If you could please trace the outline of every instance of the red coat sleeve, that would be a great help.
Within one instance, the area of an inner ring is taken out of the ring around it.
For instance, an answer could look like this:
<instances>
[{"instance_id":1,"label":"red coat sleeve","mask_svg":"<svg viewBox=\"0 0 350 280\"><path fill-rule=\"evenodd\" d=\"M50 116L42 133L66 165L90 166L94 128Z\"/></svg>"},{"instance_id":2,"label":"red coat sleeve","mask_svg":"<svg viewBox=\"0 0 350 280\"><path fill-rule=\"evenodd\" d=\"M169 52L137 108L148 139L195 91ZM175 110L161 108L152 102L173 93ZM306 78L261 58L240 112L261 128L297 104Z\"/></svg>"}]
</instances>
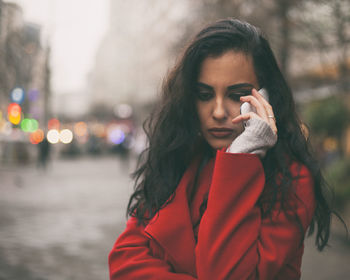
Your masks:
<instances>
[{"instance_id":1,"label":"red coat sleeve","mask_svg":"<svg viewBox=\"0 0 350 280\"><path fill-rule=\"evenodd\" d=\"M272 218L262 219L260 209L256 204L259 197L262 193L265 182L264 171L260 160L256 155L244 154L232 154L218 151L207 205L207 209L202 218L198 234L198 242L196 248L196 263L198 279L256 279L265 280L276 279L277 275L280 279L299 279L295 275L291 278L286 275L278 275L284 265L300 252L301 243L303 239L297 222L289 218L284 212L279 210L279 204L273 209ZM302 166L299 179L294 179L292 188L296 191L288 199L300 218L304 231L309 225L313 216L315 204L312 179L307 169Z\"/></svg>"},{"instance_id":2,"label":"red coat sleeve","mask_svg":"<svg viewBox=\"0 0 350 280\"><path fill-rule=\"evenodd\" d=\"M160 258L155 257L158 254L162 254L162 252L152 252L151 247L155 248L157 246L150 246L151 239L146 234L143 226L137 225L137 221L136 218L129 218L126 229L117 240L112 250L109 255L109 259L110 279L127 280L133 279L152 280L193 280L194 278L186 274L174 273L170 264L166 261L164 257Z\"/></svg>"}]
</instances>

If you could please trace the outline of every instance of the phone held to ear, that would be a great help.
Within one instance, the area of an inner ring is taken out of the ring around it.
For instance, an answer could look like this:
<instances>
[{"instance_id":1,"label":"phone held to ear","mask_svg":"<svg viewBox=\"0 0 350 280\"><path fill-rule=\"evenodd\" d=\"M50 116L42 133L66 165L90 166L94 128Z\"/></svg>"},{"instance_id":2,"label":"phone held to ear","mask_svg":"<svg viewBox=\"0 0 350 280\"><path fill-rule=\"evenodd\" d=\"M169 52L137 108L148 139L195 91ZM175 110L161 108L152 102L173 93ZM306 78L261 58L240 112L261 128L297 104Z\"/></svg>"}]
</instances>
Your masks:
<instances>
[{"instance_id":1,"label":"phone held to ear","mask_svg":"<svg viewBox=\"0 0 350 280\"><path fill-rule=\"evenodd\" d=\"M256 111L255 107L248 102L244 102L241 106L240 110L241 114L241 115L246 114L250 112L252 112L256 113ZM265 100L269 101L269 98L267 90L265 88L261 88L258 92L265 98Z\"/></svg>"}]
</instances>

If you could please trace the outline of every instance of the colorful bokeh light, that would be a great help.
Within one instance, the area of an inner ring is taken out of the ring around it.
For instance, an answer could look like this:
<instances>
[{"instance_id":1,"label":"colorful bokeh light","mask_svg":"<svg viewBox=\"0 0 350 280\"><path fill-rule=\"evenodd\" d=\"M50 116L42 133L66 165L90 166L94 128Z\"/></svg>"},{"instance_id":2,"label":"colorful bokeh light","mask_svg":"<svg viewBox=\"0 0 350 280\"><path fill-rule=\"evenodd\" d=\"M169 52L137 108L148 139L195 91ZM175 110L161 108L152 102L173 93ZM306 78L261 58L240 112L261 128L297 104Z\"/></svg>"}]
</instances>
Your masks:
<instances>
[{"instance_id":1,"label":"colorful bokeh light","mask_svg":"<svg viewBox=\"0 0 350 280\"><path fill-rule=\"evenodd\" d=\"M13 129L11 123L9 122L5 122L0 129L1 133L2 133L7 136L11 135Z\"/></svg>"},{"instance_id":2,"label":"colorful bokeh light","mask_svg":"<svg viewBox=\"0 0 350 280\"><path fill-rule=\"evenodd\" d=\"M108 134L108 140L112 143L116 145L121 144L125 139L125 135L123 131L121 129L117 128L112 128L114 129L109 129Z\"/></svg>"},{"instance_id":3,"label":"colorful bokeh light","mask_svg":"<svg viewBox=\"0 0 350 280\"><path fill-rule=\"evenodd\" d=\"M100 123L95 123L91 125L91 129L92 135L93 133L96 137L101 138L106 136L106 128L104 124Z\"/></svg>"},{"instance_id":4,"label":"colorful bokeh light","mask_svg":"<svg viewBox=\"0 0 350 280\"><path fill-rule=\"evenodd\" d=\"M8 117L8 118L11 123L15 125L18 125L20 123L21 117L19 114L17 117L15 117L11 115Z\"/></svg>"},{"instance_id":5,"label":"colorful bokeh light","mask_svg":"<svg viewBox=\"0 0 350 280\"><path fill-rule=\"evenodd\" d=\"M23 89L19 87L17 87L13 89L11 93L11 100L16 103L20 104L24 101L25 93Z\"/></svg>"},{"instance_id":6,"label":"colorful bokeh light","mask_svg":"<svg viewBox=\"0 0 350 280\"><path fill-rule=\"evenodd\" d=\"M68 144L72 142L73 138L73 134L71 130L67 129L63 129L60 133L59 137L61 142L65 144Z\"/></svg>"},{"instance_id":7,"label":"colorful bokeh light","mask_svg":"<svg viewBox=\"0 0 350 280\"><path fill-rule=\"evenodd\" d=\"M60 123L58 119L54 118L53 118L49 120L48 123L48 129L51 130L59 130L60 126Z\"/></svg>"},{"instance_id":8,"label":"colorful bokeh light","mask_svg":"<svg viewBox=\"0 0 350 280\"><path fill-rule=\"evenodd\" d=\"M16 103L10 103L8 107L8 119L11 123L16 125L20 123L21 117L21 110L22 112L20 105L19 105Z\"/></svg>"},{"instance_id":9,"label":"colorful bokeh light","mask_svg":"<svg viewBox=\"0 0 350 280\"><path fill-rule=\"evenodd\" d=\"M12 116L16 117L21 114L21 110L22 112L20 105L19 105L16 103L12 103L8 105L8 115L12 115Z\"/></svg>"},{"instance_id":10,"label":"colorful bokeh light","mask_svg":"<svg viewBox=\"0 0 350 280\"><path fill-rule=\"evenodd\" d=\"M22 120L21 125L21 129L25 132L35 132L38 128L38 121L34 119L33 119L26 118Z\"/></svg>"},{"instance_id":11,"label":"colorful bokeh light","mask_svg":"<svg viewBox=\"0 0 350 280\"><path fill-rule=\"evenodd\" d=\"M49 143L54 144L58 143L60 139L60 135L59 131L55 129L52 129L48 131L47 135L47 139Z\"/></svg>"},{"instance_id":12,"label":"colorful bokeh light","mask_svg":"<svg viewBox=\"0 0 350 280\"><path fill-rule=\"evenodd\" d=\"M31 133L29 139L30 137L30 142L33 144L38 144L43 141L44 137L44 133L43 130L39 129L35 130L37 131Z\"/></svg>"},{"instance_id":13,"label":"colorful bokeh light","mask_svg":"<svg viewBox=\"0 0 350 280\"><path fill-rule=\"evenodd\" d=\"M38 99L39 95L39 91L36 89L32 89L28 91L27 96L28 94L28 99L31 101L36 101Z\"/></svg>"},{"instance_id":14,"label":"colorful bokeh light","mask_svg":"<svg viewBox=\"0 0 350 280\"><path fill-rule=\"evenodd\" d=\"M88 131L87 124L84 122L79 122L74 125L74 132L77 136L82 137L87 135Z\"/></svg>"}]
</instances>

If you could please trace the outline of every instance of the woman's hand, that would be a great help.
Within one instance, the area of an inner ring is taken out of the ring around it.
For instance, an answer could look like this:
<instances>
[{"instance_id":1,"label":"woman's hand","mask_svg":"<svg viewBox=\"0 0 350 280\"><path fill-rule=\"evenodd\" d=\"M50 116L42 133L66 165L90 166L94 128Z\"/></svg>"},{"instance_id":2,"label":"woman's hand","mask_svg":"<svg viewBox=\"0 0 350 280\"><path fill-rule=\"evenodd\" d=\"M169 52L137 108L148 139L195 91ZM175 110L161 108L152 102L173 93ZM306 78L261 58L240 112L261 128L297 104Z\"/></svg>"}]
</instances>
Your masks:
<instances>
[{"instance_id":1,"label":"woman's hand","mask_svg":"<svg viewBox=\"0 0 350 280\"><path fill-rule=\"evenodd\" d=\"M252 89L252 95L244 96L243 96L239 99L243 102L248 102L256 108L256 113L252 112L238 116L232 120L233 123L237 123L241 122L246 121L253 118L257 118L261 119L267 123L271 128L274 133L277 134L277 129L274 115L272 107L256 89Z\"/></svg>"},{"instance_id":2,"label":"woman's hand","mask_svg":"<svg viewBox=\"0 0 350 280\"><path fill-rule=\"evenodd\" d=\"M250 153L259 155L261 158L265 156L267 150L275 145L277 141L277 129L273 112L272 107L254 88L252 91L252 95L241 97L241 101L249 103L256 108L256 113L252 112L238 116L231 121L234 123L245 122L245 129L232 143L228 148L226 152L235 153Z\"/></svg>"}]
</instances>

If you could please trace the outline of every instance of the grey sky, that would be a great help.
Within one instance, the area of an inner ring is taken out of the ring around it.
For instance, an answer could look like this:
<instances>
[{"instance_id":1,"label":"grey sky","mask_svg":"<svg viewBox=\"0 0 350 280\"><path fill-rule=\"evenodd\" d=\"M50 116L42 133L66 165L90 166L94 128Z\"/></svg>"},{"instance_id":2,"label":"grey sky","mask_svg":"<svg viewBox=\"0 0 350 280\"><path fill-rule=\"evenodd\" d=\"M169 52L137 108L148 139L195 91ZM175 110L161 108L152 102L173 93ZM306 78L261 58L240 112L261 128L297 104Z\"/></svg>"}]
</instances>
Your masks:
<instances>
[{"instance_id":1,"label":"grey sky","mask_svg":"<svg viewBox=\"0 0 350 280\"><path fill-rule=\"evenodd\" d=\"M52 70L52 87L54 94L82 91L86 88L86 83L87 75L93 66L95 53L99 44L107 29L109 12L108 12L109 0L14 0L6 2L13 2L19 4L23 9L24 17L25 21L33 22L42 25L43 43L49 42L52 48L51 62Z\"/></svg>"}]
</instances>

